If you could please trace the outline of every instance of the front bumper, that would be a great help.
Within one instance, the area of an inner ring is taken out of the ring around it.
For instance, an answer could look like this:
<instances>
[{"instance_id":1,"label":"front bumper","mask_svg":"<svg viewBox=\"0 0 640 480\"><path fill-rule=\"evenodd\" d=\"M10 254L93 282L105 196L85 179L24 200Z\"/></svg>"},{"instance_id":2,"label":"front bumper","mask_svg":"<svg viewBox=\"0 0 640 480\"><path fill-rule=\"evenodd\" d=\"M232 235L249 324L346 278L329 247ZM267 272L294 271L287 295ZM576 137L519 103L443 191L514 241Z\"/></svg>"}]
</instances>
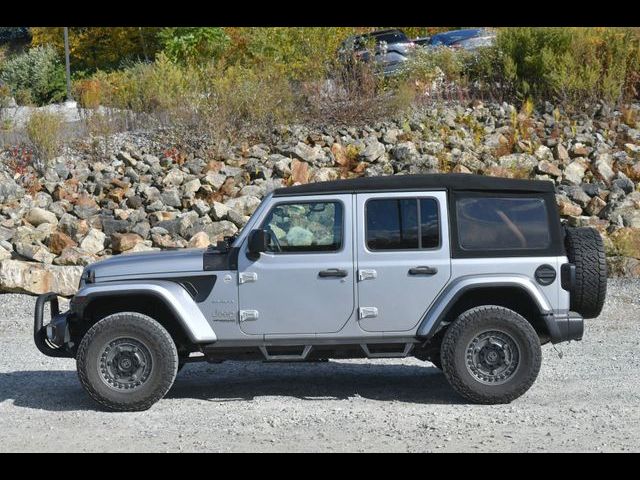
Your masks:
<instances>
[{"instance_id":1,"label":"front bumper","mask_svg":"<svg viewBox=\"0 0 640 480\"><path fill-rule=\"evenodd\" d=\"M72 345L70 338L69 325L70 312L60 313L58 299L56 293L46 293L38 297L36 303L34 317L34 341L38 349L44 354L51 357L60 357L73 358L74 356L70 349ZM48 324L44 325L44 308L47 303L50 303L51 318Z\"/></svg>"},{"instance_id":2,"label":"front bumper","mask_svg":"<svg viewBox=\"0 0 640 480\"><path fill-rule=\"evenodd\" d=\"M584 321L582 316L575 312L570 311L562 313L550 313L543 316L546 325L550 336L550 339L553 344L573 340L578 341L582 339L584 328Z\"/></svg>"}]
</instances>

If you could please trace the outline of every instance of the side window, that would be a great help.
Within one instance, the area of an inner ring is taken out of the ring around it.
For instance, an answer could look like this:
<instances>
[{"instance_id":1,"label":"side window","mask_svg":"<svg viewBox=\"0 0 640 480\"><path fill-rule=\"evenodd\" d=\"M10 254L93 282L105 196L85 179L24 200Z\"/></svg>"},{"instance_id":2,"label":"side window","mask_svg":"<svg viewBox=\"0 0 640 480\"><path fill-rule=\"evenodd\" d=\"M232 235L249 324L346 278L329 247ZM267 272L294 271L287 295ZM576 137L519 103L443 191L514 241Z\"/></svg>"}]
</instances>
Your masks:
<instances>
[{"instance_id":1,"label":"side window","mask_svg":"<svg viewBox=\"0 0 640 480\"><path fill-rule=\"evenodd\" d=\"M310 202L288 203L277 205L271 210L263 223L262 228L271 232L269 252L321 252L338 251L342 248L343 228L343 208L341 202Z\"/></svg>"},{"instance_id":2,"label":"side window","mask_svg":"<svg viewBox=\"0 0 640 480\"><path fill-rule=\"evenodd\" d=\"M540 198L503 198L481 197L458 198L456 205L456 211L459 234L459 243L461 248L467 250L497 250L544 249L550 246L550 236L548 216L545 201Z\"/></svg>"},{"instance_id":3,"label":"side window","mask_svg":"<svg viewBox=\"0 0 640 480\"><path fill-rule=\"evenodd\" d=\"M438 203L433 199L401 198L403 199L377 199L369 200L366 205L366 219L367 223L366 236L367 248L371 250L400 250L437 248L440 244L440 233L438 209Z\"/></svg>"}]
</instances>

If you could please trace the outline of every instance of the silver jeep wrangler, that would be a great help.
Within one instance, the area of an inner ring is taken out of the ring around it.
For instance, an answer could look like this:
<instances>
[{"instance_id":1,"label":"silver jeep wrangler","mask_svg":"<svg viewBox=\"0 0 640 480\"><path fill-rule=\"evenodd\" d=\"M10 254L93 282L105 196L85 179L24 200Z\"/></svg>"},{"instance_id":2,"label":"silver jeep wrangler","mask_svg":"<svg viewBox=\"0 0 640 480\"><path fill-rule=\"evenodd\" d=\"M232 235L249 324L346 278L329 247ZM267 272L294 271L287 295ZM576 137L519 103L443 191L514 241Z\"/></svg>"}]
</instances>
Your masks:
<instances>
[{"instance_id":1,"label":"silver jeep wrangler","mask_svg":"<svg viewBox=\"0 0 640 480\"><path fill-rule=\"evenodd\" d=\"M506 179L459 174L374 177L310 184L275 190L265 198L239 236L204 250L179 250L119 256L87 266L68 312L60 313L56 294L41 295L36 303L34 334L36 346L47 356L76 358L80 382L92 398L108 409L128 411L147 409L167 393L181 367L187 362L237 360L288 361L322 361L333 358L382 358L415 356L440 368L454 389L469 401L490 404L510 402L526 392L536 379L541 363L541 344L582 339L584 319L598 316L605 300L607 273L602 239L596 230L585 228L572 229L560 224L552 182ZM44 304L51 303L51 321L43 325Z\"/></svg>"}]
</instances>

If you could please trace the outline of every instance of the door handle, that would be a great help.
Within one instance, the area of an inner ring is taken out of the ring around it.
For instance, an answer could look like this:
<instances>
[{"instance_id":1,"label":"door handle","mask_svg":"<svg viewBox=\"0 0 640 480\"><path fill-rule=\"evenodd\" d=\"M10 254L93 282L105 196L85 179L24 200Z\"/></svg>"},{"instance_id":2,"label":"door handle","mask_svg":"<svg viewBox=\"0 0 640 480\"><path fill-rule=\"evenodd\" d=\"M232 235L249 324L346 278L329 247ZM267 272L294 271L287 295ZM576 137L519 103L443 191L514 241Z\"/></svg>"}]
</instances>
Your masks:
<instances>
[{"instance_id":1,"label":"door handle","mask_svg":"<svg viewBox=\"0 0 640 480\"><path fill-rule=\"evenodd\" d=\"M423 266L420 266L409 269L409 275L433 275L437 274L438 270L434 267Z\"/></svg>"},{"instance_id":2,"label":"door handle","mask_svg":"<svg viewBox=\"0 0 640 480\"><path fill-rule=\"evenodd\" d=\"M323 278L330 277L338 277L340 278L345 277L349 274L348 273L347 271L342 269L333 268L331 269L323 270L319 272L319 276Z\"/></svg>"}]
</instances>

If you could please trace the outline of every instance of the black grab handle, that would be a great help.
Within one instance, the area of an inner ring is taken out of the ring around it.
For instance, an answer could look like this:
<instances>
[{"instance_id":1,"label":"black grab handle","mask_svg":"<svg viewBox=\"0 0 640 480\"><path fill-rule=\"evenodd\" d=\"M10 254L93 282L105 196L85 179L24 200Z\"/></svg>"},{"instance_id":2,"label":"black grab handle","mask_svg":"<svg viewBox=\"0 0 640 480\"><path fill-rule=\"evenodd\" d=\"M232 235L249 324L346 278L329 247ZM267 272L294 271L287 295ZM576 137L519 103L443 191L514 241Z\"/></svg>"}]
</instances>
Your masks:
<instances>
[{"instance_id":1,"label":"black grab handle","mask_svg":"<svg viewBox=\"0 0 640 480\"><path fill-rule=\"evenodd\" d=\"M437 268L425 266L419 266L417 267L411 268L408 273L411 275L432 275L437 274L438 271Z\"/></svg>"},{"instance_id":2,"label":"black grab handle","mask_svg":"<svg viewBox=\"0 0 640 480\"><path fill-rule=\"evenodd\" d=\"M319 276L323 278L330 277L338 277L340 278L345 277L349 274L348 273L347 271L342 269L333 268L331 269L323 270L319 272Z\"/></svg>"}]
</instances>

